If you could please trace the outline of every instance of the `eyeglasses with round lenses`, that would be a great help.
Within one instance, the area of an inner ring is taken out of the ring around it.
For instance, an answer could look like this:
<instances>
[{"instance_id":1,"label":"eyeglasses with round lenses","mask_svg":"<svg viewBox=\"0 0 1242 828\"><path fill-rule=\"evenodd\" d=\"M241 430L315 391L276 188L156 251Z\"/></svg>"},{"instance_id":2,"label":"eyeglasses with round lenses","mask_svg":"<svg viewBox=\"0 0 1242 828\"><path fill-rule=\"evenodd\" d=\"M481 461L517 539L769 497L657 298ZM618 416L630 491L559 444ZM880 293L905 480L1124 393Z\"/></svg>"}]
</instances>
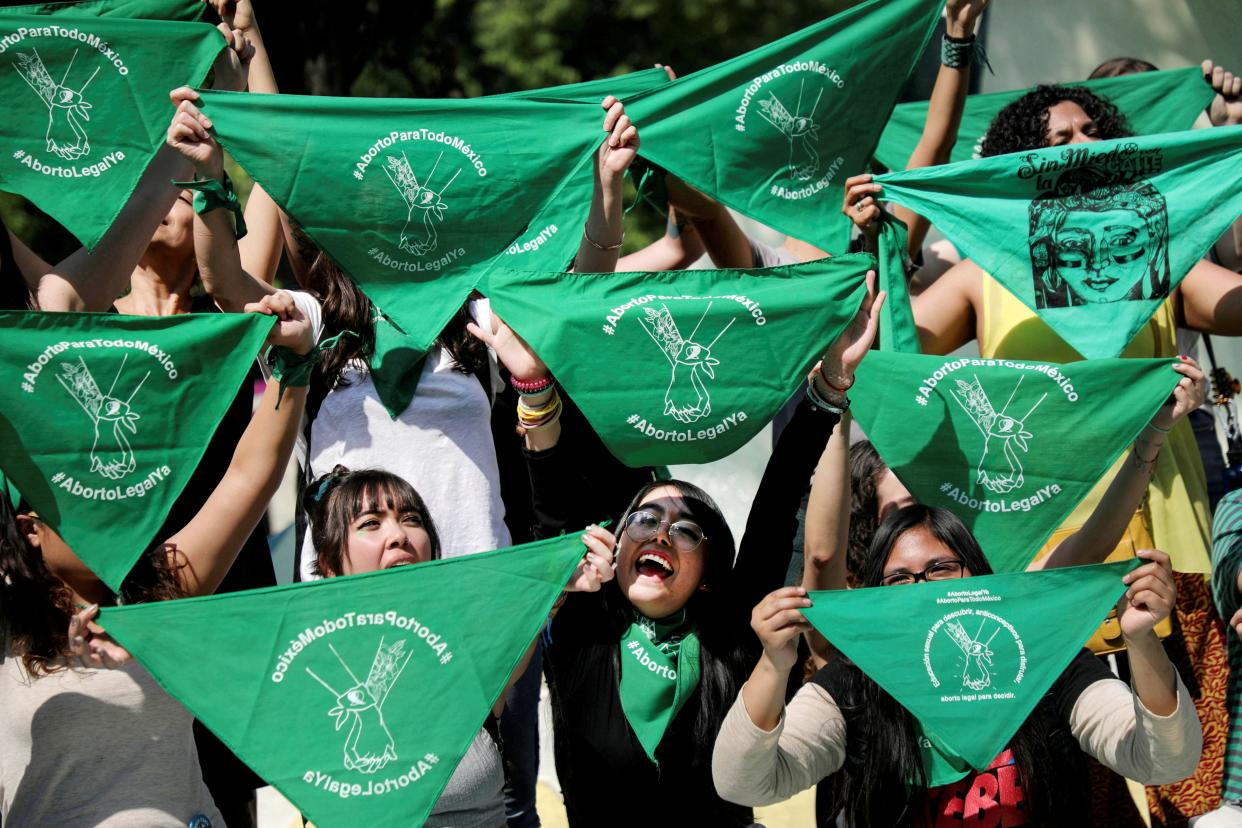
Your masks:
<instances>
[{"instance_id":1,"label":"eyeglasses with round lenses","mask_svg":"<svg viewBox=\"0 0 1242 828\"><path fill-rule=\"evenodd\" d=\"M625 520L625 532L635 543L643 543L655 537L662 527L667 527L668 536L675 549L684 552L689 552L698 548L706 538L703 531L696 523L689 521L678 521L671 524L650 511L640 510L631 513Z\"/></svg>"},{"instance_id":2,"label":"eyeglasses with round lenses","mask_svg":"<svg viewBox=\"0 0 1242 828\"><path fill-rule=\"evenodd\" d=\"M884 577L881 581L882 586L908 585L921 581L936 581L962 577L964 562L959 559L954 559L935 562L922 571L913 573L905 572L899 572Z\"/></svg>"}]
</instances>

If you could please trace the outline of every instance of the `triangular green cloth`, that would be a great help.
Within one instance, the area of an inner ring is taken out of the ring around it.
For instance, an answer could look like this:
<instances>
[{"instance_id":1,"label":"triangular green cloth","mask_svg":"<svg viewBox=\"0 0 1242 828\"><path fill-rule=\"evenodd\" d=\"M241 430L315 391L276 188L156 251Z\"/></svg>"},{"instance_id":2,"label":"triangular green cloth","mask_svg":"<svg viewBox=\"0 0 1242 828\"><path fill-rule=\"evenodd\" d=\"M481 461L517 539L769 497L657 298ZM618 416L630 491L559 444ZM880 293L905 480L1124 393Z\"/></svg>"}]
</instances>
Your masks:
<instances>
[{"instance_id":1,"label":"triangular green cloth","mask_svg":"<svg viewBox=\"0 0 1242 828\"><path fill-rule=\"evenodd\" d=\"M202 0L80 0L80 2L52 2L0 7L0 14L31 15L52 15L70 17L104 17L176 20L191 22L201 20L208 5Z\"/></svg>"},{"instance_id":2,"label":"triangular green cloth","mask_svg":"<svg viewBox=\"0 0 1242 828\"><path fill-rule=\"evenodd\" d=\"M641 130L641 155L716 199L763 224L836 253L844 252L849 238L849 220L839 213L844 179L865 167L900 91L923 51L944 5L940 0L868 0L821 22L752 51L626 100L626 111Z\"/></svg>"},{"instance_id":3,"label":"triangular green cloth","mask_svg":"<svg viewBox=\"0 0 1242 828\"><path fill-rule=\"evenodd\" d=\"M872 352L860 366L851 395L855 419L887 465L919 502L952 510L971 528L996 572L1021 571L1168 398L1181 375L1171 369L1171 360L1113 359L1060 364L1009 360Z\"/></svg>"},{"instance_id":4,"label":"triangular green cloth","mask_svg":"<svg viewBox=\"0 0 1242 828\"><path fill-rule=\"evenodd\" d=\"M164 317L143 317L96 314L0 312L0 465L45 522L57 531L79 558L116 592L135 562L152 543L170 509L188 481L274 323L273 318L248 314L193 314Z\"/></svg>"},{"instance_id":5,"label":"triangular green cloth","mask_svg":"<svg viewBox=\"0 0 1242 828\"><path fill-rule=\"evenodd\" d=\"M411 339L414 349L427 350L497 258L524 235L531 221L571 169L601 143L600 106L565 100L486 98L463 100L370 99L202 92L202 109L213 121L216 136L235 158ZM567 230L576 245L580 228Z\"/></svg>"},{"instance_id":6,"label":"triangular green cloth","mask_svg":"<svg viewBox=\"0 0 1242 828\"><path fill-rule=\"evenodd\" d=\"M1237 172L1242 168L1242 125L1057 147L878 176L883 198L901 204L928 219L967 256L988 272L1087 359L1116 356L1218 238L1242 213L1242 190Z\"/></svg>"},{"instance_id":7,"label":"triangular green cloth","mask_svg":"<svg viewBox=\"0 0 1242 828\"><path fill-rule=\"evenodd\" d=\"M7 110L0 122L0 189L24 196L65 227L88 248L93 248L107 231L163 143L173 113L167 91L178 86L201 84L225 43L218 30L206 24L113 18L0 15L0 94Z\"/></svg>"},{"instance_id":8,"label":"triangular green cloth","mask_svg":"<svg viewBox=\"0 0 1242 828\"><path fill-rule=\"evenodd\" d=\"M1072 82L1064 85L1084 87L1114 103L1125 117L1134 134L1143 135L1177 131L1190 128L1215 95L1198 66L1179 69L1139 73L1110 78ZM927 117L928 101L897 104L874 152L876 160L890 170L904 170L921 137ZM978 158L980 145L993 119L1005 106L1029 92L1031 87L1001 92L967 96L957 141L951 152L950 161L955 162Z\"/></svg>"},{"instance_id":9,"label":"triangular green cloth","mask_svg":"<svg viewBox=\"0 0 1242 828\"><path fill-rule=\"evenodd\" d=\"M908 249L908 232L904 223L886 213L879 226L877 266L878 288L887 294L885 302L881 309L878 346L880 350L907 353L921 353L921 348L917 327L914 320L906 273L906 265Z\"/></svg>"},{"instance_id":10,"label":"triangular green cloth","mask_svg":"<svg viewBox=\"0 0 1242 828\"><path fill-rule=\"evenodd\" d=\"M919 720L922 726L977 770L987 769L1125 590L1121 577L1144 562L1137 559L1118 563L952 579L905 586L810 592L813 606L801 612L840 651ZM953 774L944 756L934 770L944 778Z\"/></svg>"},{"instance_id":11,"label":"triangular green cloth","mask_svg":"<svg viewBox=\"0 0 1242 828\"><path fill-rule=\"evenodd\" d=\"M583 554L579 533L507 549L348 577L192 599L105 609L99 622L143 664L165 688L317 826L417 826L425 820Z\"/></svg>"},{"instance_id":12,"label":"triangular green cloth","mask_svg":"<svg viewBox=\"0 0 1242 828\"><path fill-rule=\"evenodd\" d=\"M872 256L855 254L794 265L762 269L593 274L498 272L491 277L489 293L494 311L532 346L567 390L613 455L630 466L710 462L732 453L760 431L804 381L808 370L857 312L865 292L865 273L875 265Z\"/></svg>"},{"instance_id":13,"label":"triangular green cloth","mask_svg":"<svg viewBox=\"0 0 1242 828\"><path fill-rule=\"evenodd\" d=\"M622 634L620 642L620 675L619 690L621 706L628 722L650 760L657 763L656 752L670 724L697 689L701 675L699 638L683 609L674 619L655 620L639 615Z\"/></svg>"}]
</instances>

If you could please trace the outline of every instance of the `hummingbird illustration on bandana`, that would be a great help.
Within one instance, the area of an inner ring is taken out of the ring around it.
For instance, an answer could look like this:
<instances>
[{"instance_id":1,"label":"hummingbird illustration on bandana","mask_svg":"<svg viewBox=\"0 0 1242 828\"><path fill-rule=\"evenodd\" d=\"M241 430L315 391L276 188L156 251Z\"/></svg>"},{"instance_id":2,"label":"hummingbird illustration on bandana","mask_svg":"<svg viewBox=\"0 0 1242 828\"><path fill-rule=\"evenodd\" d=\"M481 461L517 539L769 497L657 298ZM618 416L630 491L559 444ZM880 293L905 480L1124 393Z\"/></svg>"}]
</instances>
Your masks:
<instances>
[{"instance_id":1,"label":"hummingbird illustration on bandana","mask_svg":"<svg viewBox=\"0 0 1242 828\"><path fill-rule=\"evenodd\" d=\"M659 310L646 306L638 320L646 332L661 349L672 368L672 375L665 396L664 414L682 423L693 423L711 414L711 398L705 379L714 380L719 360L713 357L711 349L732 324L732 319L707 346L693 340L712 305L710 301L688 339L683 338L667 306L662 304Z\"/></svg>"},{"instance_id":2,"label":"hummingbird illustration on bandana","mask_svg":"<svg viewBox=\"0 0 1242 828\"><path fill-rule=\"evenodd\" d=\"M807 115L801 115L805 81L800 85L798 103L792 114L773 93L769 92L768 98L759 101L759 114L789 140L789 158L788 167L791 175L797 180L806 181L815 177L820 167L820 157L815 145L819 140L819 125L812 120L822 94L822 89Z\"/></svg>"},{"instance_id":3,"label":"hummingbird illustration on bandana","mask_svg":"<svg viewBox=\"0 0 1242 828\"><path fill-rule=\"evenodd\" d=\"M17 53L14 67L19 74L48 107L48 125L46 135L46 150L68 161L76 160L90 153L89 137L83 124L90 121L90 112L92 105L83 98L84 91L98 73L98 67L82 87L76 90L65 84L77 55L76 50L60 83L56 82L49 73L37 51L27 53Z\"/></svg>"},{"instance_id":4,"label":"hummingbird illustration on bandana","mask_svg":"<svg viewBox=\"0 0 1242 828\"><path fill-rule=\"evenodd\" d=\"M1022 462L1013 446L1020 448L1025 454L1029 449L1029 441L1034 435L1026 429L1025 422L1046 397L1046 392L1021 419L1005 414L1023 382L1021 377L1002 410L996 411L977 377L972 383L956 380L958 390L950 393L984 435L984 449L977 467L977 482L988 490L998 494L1006 494L1022 487L1025 483ZM1001 454L1007 466L1004 472L989 468L993 441L1001 442Z\"/></svg>"},{"instance_id":5,"label":"hummingbird illustration on bandana","mask_svg":"<svg viewBox=\"0 0 1242 828\"><path fill-rule=\"evenodd\" d=\"M442 196L459 174L459 169L438 191L431 188L431 182L443 154L442 152L423 181L419 182L406 156L403 152L401 157L387 156L383 169L407 205L407 221L400 234L399 248L417 256L424 256L434 251L439 243L435 224L443 222L447 208ZM410 231L410 225L416 221L416 210L421 217L425 232L423 238L416 238Z\"/></svg>"},{"instance_id":6,"label":"hummingbird illustration on bandana","mask_svg":"<svg viewBox=\"0 0 1242 828\"><path fill-rule=\"evenodd\" d=\"M121 400L112 393L125 365L124 359L107 395L102 392L83 360L80 356L77 362L60 363L61 373L55 378L78 403L94 424L95 436L91 451L91 471L113 480L119 480L134 471L137 462L125 432L136 434L139 414L132 410L131 401L150 373L143 377L126 400Z\"/></svg>"}]
</instances>

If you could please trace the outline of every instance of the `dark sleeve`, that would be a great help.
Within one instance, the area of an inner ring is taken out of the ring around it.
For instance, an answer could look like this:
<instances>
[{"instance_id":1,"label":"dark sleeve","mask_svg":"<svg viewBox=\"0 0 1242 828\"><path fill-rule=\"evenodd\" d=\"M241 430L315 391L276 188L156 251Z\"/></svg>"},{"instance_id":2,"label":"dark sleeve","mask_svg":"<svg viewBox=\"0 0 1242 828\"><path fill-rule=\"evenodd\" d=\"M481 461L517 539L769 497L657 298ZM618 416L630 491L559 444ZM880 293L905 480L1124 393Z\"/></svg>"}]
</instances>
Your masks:
<instances>
[{"instance_id":1,"label":"dark sleeve","mask_svg":"<svg viewBox=\"0 0 1242 828\"><path fill-rule=\"evenodd\" d=\"M767 594L783 585L793 550L793 543L797 530L797 512L814 470L840 416L819 409L804 397L799 403L791 420L782 433L770 458L753 501L734 567L731 583L731 595L739 611L744 610L746 614Z\"/></svg>"},{"instance_id":2,"label":"dark sleeve","mask_svg":"<svg viewBox=\"0 0 1242 828\"><path fill-rule=\"evenodd\" d=\"M1068 722L1077 699L1088 686L1102 680L1116 678L1099 657L1095 656L1090 650L1083 648L1074 658L1070 664L1054 682L1049 691L1061 721Z\"/></svg>"}]
</instances>

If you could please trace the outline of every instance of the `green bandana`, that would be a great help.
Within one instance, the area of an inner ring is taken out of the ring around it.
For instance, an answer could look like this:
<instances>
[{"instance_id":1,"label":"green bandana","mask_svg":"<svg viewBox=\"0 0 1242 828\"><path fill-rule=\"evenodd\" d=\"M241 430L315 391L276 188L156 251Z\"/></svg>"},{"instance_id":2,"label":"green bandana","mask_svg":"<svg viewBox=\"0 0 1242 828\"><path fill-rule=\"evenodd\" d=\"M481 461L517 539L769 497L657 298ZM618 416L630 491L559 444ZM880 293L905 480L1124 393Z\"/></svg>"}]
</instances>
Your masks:
<instances>
[{"instance_id":1,"label":"green bandana","mask_svg":"<svg viewBox=\"0 0 1242 828\"><path fill-rule=\"evenodd\" d=\"M202 109L213 119L216 136L238 161L410 338L415 349L427 350L497 257L525 233L531 220L577 162L592 154L600 139L600 107L577 102L511 98L431 101L203 92ZM273 141L273 135L296 136L296 141ZM575 245L581 229L570 229Z\"/></svg>"},{"instance_id":2,"label":"green bandana","mask_svg":"<svg viewBox=\"0 0 1242 828\"><path fill-rule=\"evenodd\" d=\"M162 686L226 743L230 749L318 825L421 826L584 553L579 532L523 546L360 575L208 597L104 609L99 622L153 674Z\"/></svg>"},{"instance_id":3,"label":"green bandana","mask_svg":"<svg viewBox=\"0 0 1242 828\"><path fill-rule=\"evenodd\" d=\"M835 253L846 250L850 223L839 211L844 178L864 168L905 80L921 55L941 12L941 0L869 0L819 23L750 52L626 100L626 111L641 129L641 155L709 195L759 222Z\"/></svg>"},{"instance_id":4,"label":"green bandana","mask_svg":"<svg viewBox=\"0 0 1242 828\"><path fill-rule=\"evenodd\" d=\"M1023 570L1053 530L1058 527L1165 402L1182 375L1170 369L1171 360L1113 359L1064 364L874 352L860 365L851 395L853 415L882 458L919 502L952 510L971 528L996 572Z\"/></svg>"},{"instance_id":5,"label":"green bandana","mask_svg":"<svg viewBox=\"0 0 1242 828\"><path fill-rule=\"evenodd\" d=\"M881 309L878 346L879 350L909 353L921 353L921 347L911 305L906 275L906 264L908 252L908 233L905 224L897 219L885 214L880 224L878 239L878 289L887 293L885 303Z\"/></svg>"},{"instance_id":6,"label":"green bandana","mask_svg":"<svg viewBox=\"0 0 1242 828\"><path fill-rule=\"evenodd\" d=\"M497 272L492 277L489 292L495 311L534 348L572 397L611 452L624 463L635 466L709 462L730 454L761 430L802 383L809 368L853 318L865 292L865 272L875 264L869 255L853 255L766 269L587 274Z\"/></svg>"},{"instance_id":7,"label":"green bandana","mask_svg":"<svg viewBox=\"0 0 1242 828\"><path fill-rule=\"evenodd\" d=\"M1242 125L1064 146L879 176L884 197L926 217L960 249L1031 309L1085 358L1117 356L1186 274L1242 212L1242 193L1237 174L1242 165Z\"/></svg>"},{"instance_id":8,"label":"green bandana","mask_svg":"<svg viewBox=\"0 0 1242 828\"><path fill-rule=\"evenodd\" d=\"M638 614L622 636L620 643L620 692L621 704L627 720L650 759L658 764L655 753L668 727L697 688L700 680L700 643L684 610L672 620L657 621Z\"/></svg>"},{"instance_id":9,"label":"green bandana","mask_svg":"<svg viewBox=\"0 0 1242 828\"><path fill-rule=\"evenodd\" d=\"M0 467L10 476L39 515L109 587L116 592L135 562L153 541L170 509L188 481L275 320L251 314L193 314L164 317L141 317L101 314L0 312Z\"/></svg>"},{"instance_id":10,"label":"green bandana","mask_svg":"<svg viewBox=\"0 0 1242 828\"><path fill-rule=\"evenodd\" d=\"M89 17L133 18L195 22L201 20L207 5L201 0L82 0L82 2L49 2L0 8L0 15L53 15L78 18Z\"/></svg>"},{"instance_id":11,"label":"green bandana","mask_svg":"<svg viewBox=\"0 0 1242 828\"><path fill-rule=\"evenodd\" d=\"M1082 647L1085 641L1125 590L1121 577L1144 562L1137 559L1118 563L935 581L907 586L811 592L812 607L801 610L810 622L860 669L919 720L925 733L933 732L948 752L930 763L933 780L951 775L955 753L977 770L986 769Z\"/></svg>"},{"instance_id":12,"label":"green bandana","mask_svg":"<svg viewBox=\"0 0 1242 828\"><path fill-rule=\"evenodd\" d=\"M1125 117L1135 135L1155 134L1189 129L1215 95L1198 66L1179 69L1139 73L1117 77L1070 83L1066 86L1081 86L1114 103ZM924 101L896 105L875 153L876 160L890 170L904 170L923 132L929 103ZM993 119L1005 106L1029 92L1030 88L995 93L971 95L967 98L957 141L951 153L950 161L955 162L978 158L981 142Z\"/></svg>"},{"instance_id":13,"label":"green bandana","mask_svg":"<svg viewBox=\"0 0 1242 828\"><path fill-rule=\"evenodd\" d=\"M164 142L171 109L167 97L168 88L202 83L225 42L218 31L206 24L106 18L55 18L0 15L0 90L6 105L6 116L0 120L0 189L23 195L59 222L89 248L93 248L108 230Z\"/></svg>"}]
</instances>

